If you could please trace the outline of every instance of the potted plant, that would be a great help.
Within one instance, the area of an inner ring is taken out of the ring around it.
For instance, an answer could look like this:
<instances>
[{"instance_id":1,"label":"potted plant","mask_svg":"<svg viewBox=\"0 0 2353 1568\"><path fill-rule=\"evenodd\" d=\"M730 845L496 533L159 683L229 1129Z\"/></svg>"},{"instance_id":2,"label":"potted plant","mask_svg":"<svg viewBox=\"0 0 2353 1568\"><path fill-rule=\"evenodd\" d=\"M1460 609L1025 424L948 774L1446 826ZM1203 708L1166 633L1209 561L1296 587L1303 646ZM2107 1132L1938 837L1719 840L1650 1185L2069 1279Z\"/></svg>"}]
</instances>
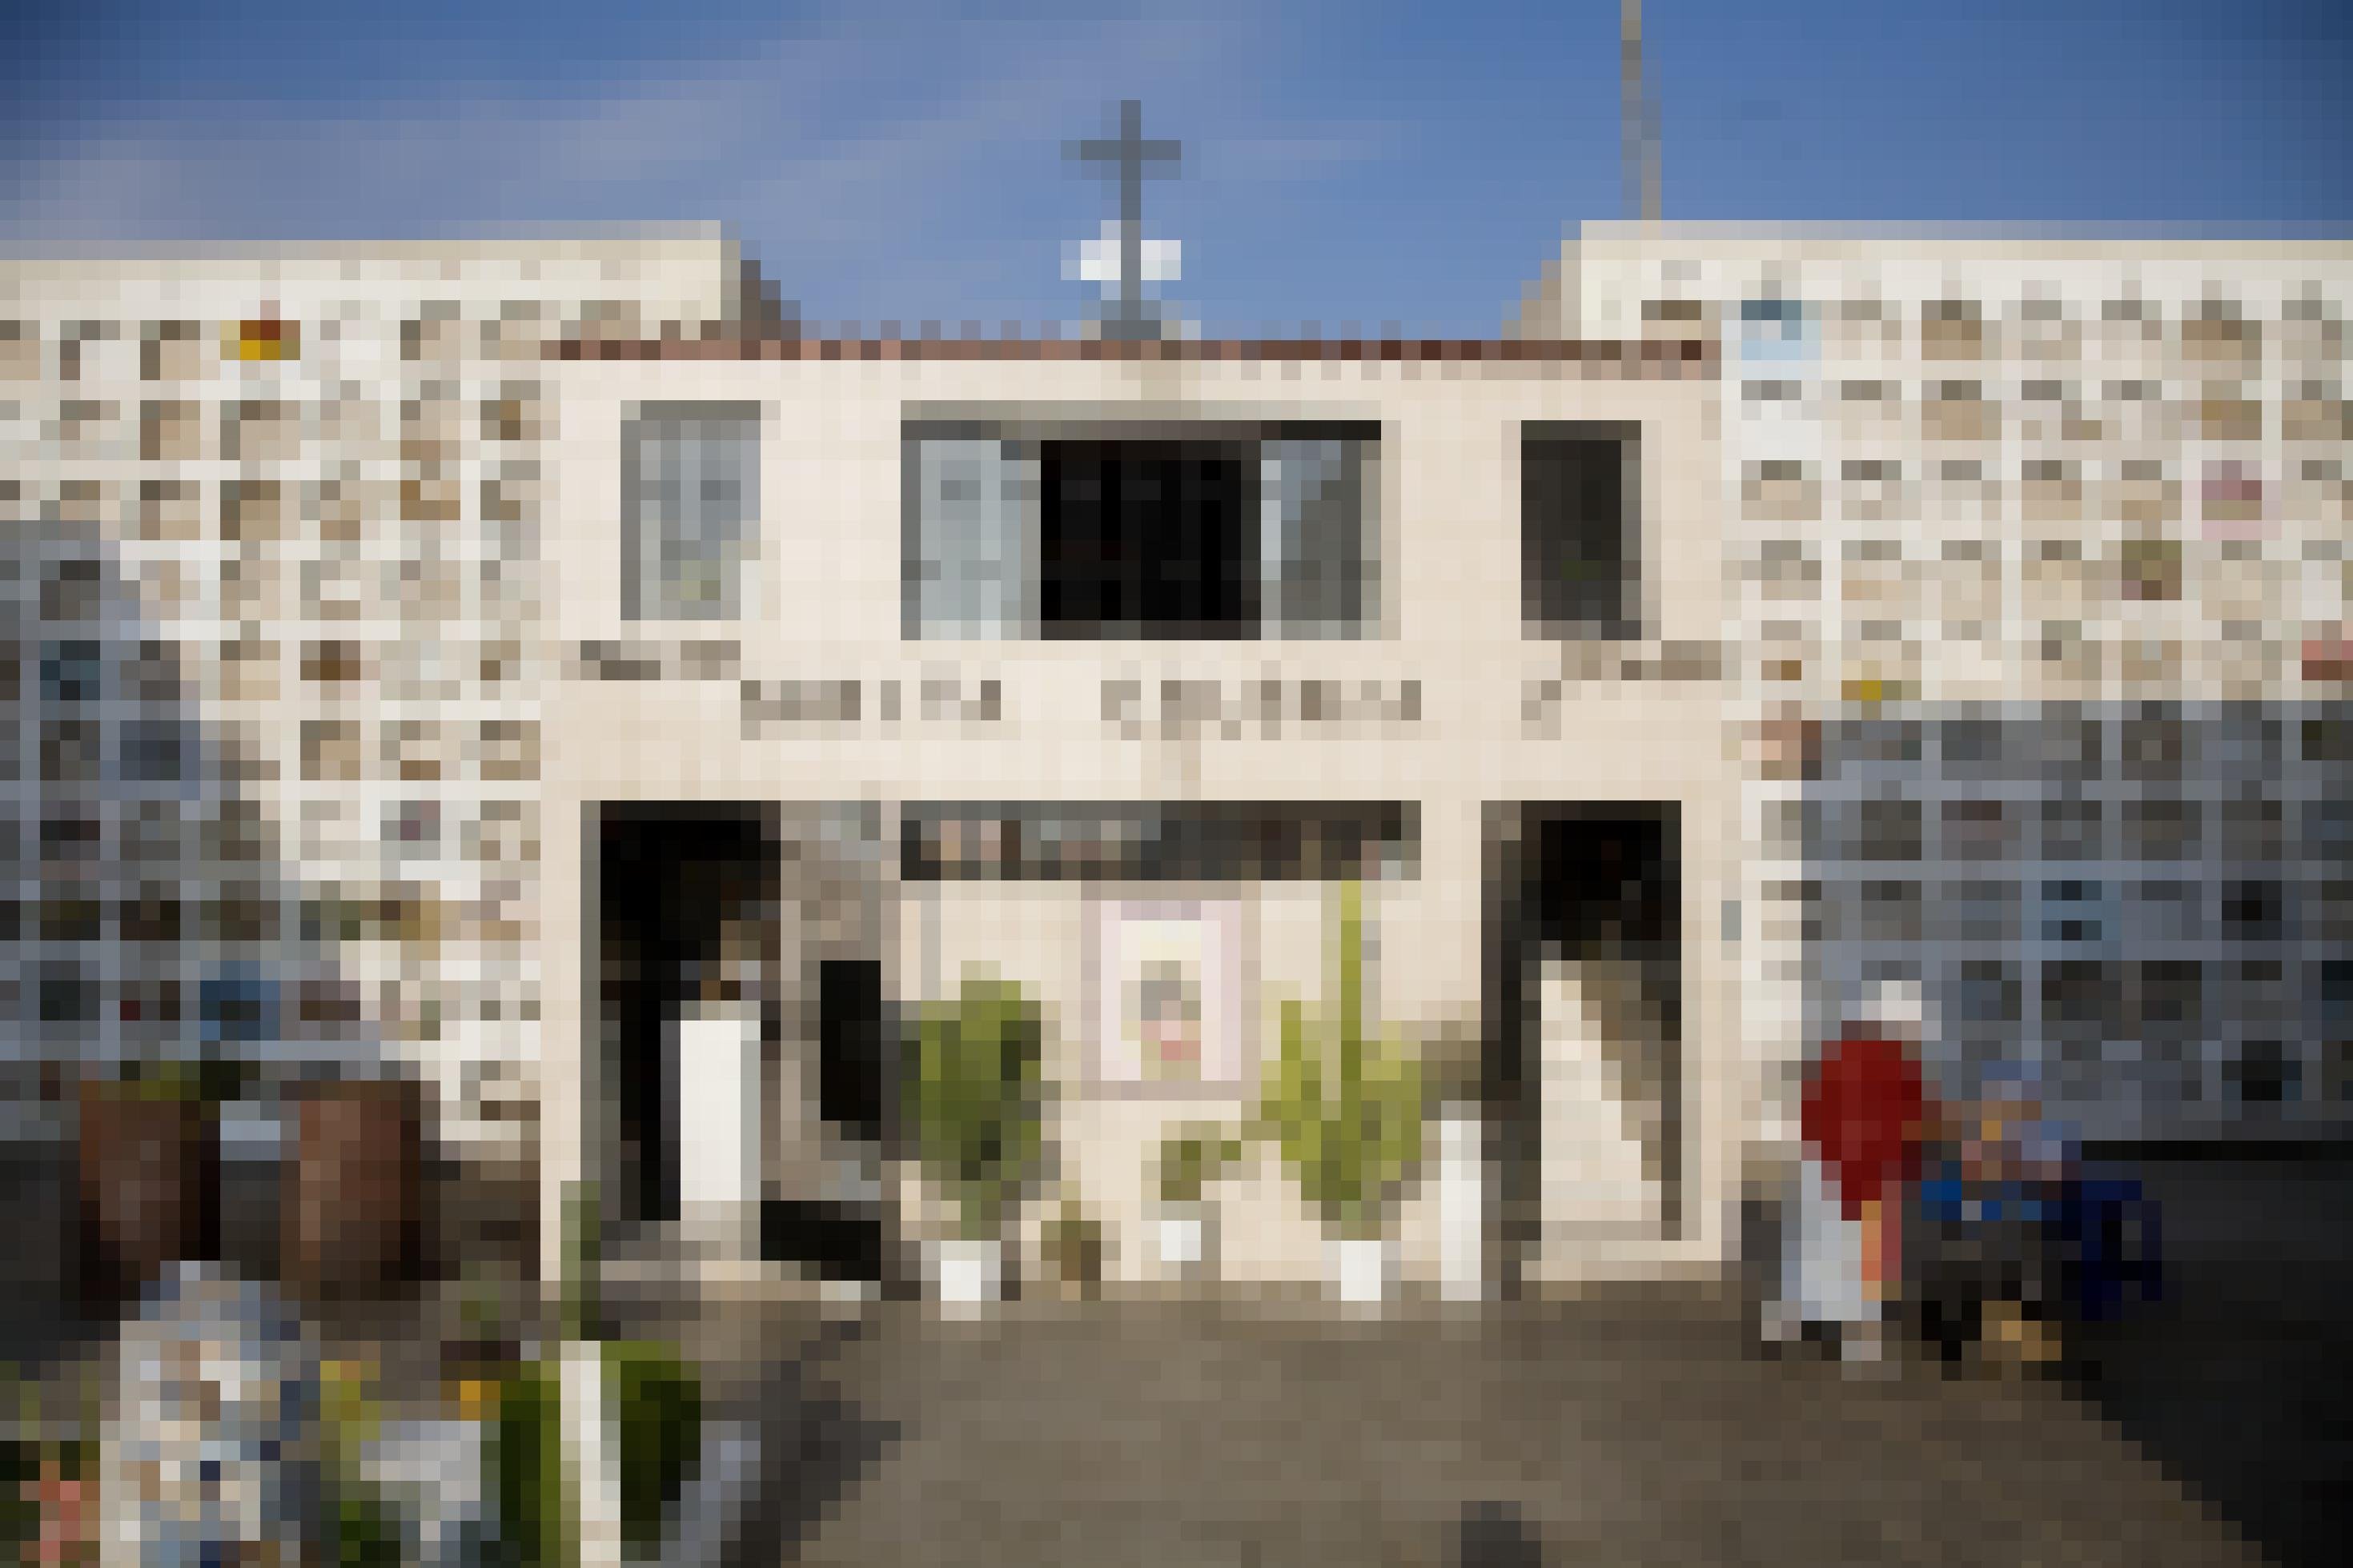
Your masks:
<instances>
[{"instance_id":1,"label":"potted plant","mask_svg":"<svg viewBox=\"0 0 2353 1568\"><path fill-rule=\"evenodd\" d=\"M701 1379L693 1363L670 1343L610 1336L598 1299L600 1208L596 1184L582 1183L564 1194L565 1258L559 1315L562 1342L551 1358L524 1362L505 1373L495 1399L495 1468L501 1525L509 1559L525 1568L574 1568L575 1564L658 1560L670 1542L691 1486L704 1464L706 1435Z\"/></svg>"},{"instance_id":2,"label":"potted plant","mask_svg":"<svg viewBox=\"0 0 2353 1568\"><path fill-rule=\"evenodd\" d=\"M635 1561L657 1558L670 1531L669 1525L702 1459L704 1429L701 1380L692 1364L670 1346L649 1342L615 1341L604 1344L607 1408L617 1408L620 1526L625 1554Z\"/></svg>"},{"instance_id":3,"label":"potted plant","mask_svg":"<svg viewBox=\"0 0 2353 1568\"><path fill-rule=\"evenodd\" d=\"M492 1468L501 1562L514 1568L570 1568L577 1562L576 1486L566 1467L561 1368L545 1361L527 1360L509 1370L500 1382L492 1419Z\"/></svg>"},{"instance_id":4,"label":"potted plant","mask_svg":"<svg viewBox=\"0 0 2353 1568\"><path fill-rule=\"evenodd\" d=\"M219 1061L144 1060L125 1063L114 1078L85 1079L80 1087L78 1142L79 1196L75 1240L84 1309L102 1315L117 1309L174 1261L216 1259L220 1250L218 1105L240 1090L244 1072L238 1064Z\"/></svg>"},{"instance_id":5,"label":"potted plant","mask_svg":"<svg viewBox=\"0 0 2353 1568\"><path fill-rule=\"evenodd\" d=\"M1240 1137L1215 1127L1188 1124L1164 1139L1158 1148L1153 1173L1158 1205L1155 1221L1155 1234L1160 1263L1171 1274L1187 1275L1207 1268L1208 1233L1205 1187L1242 1157L1243 1142Z\"/></svg>"},{"instance_id":6,"label":"potted plant","mask_svg":"<svg viewBox=\"0 0 2353 1568\"><path fill-rule=\"evenodd\" d=\"M1280 1055L1266 1067L1259 1119L1264 1134L1274 1140L1332 1243L1335 1282L1339 1299L1356 1305L1383 1300L1393 1267L1389 1226L1397 1201L1422 1157L1428 1098L1420 1061L1400 1032L1368 1028L1363 1011L1361 889L1345 882L1339 892L1337 997L1330 1007L1314 1012L1293 1000L1280 1008Z\"/></svg>"},{"instance_id":7,"label":"potted plant","mask_svg":"<svg viewBox=\"0 0 2353 1568\"><path fill-rule=\"evenodd\" d=\"M1005 1222L1040 1162L1043 1024L1040 1011L1015 983L968 973L956 1002L925 1006L918 1016L915 1069L908 1091L918 1159L927 1178L956 1210L956 1235L937 1244L934 1265L943 1300L965 1307L995 1298L1002 1292Z\"/></svg>"}]
</instances>

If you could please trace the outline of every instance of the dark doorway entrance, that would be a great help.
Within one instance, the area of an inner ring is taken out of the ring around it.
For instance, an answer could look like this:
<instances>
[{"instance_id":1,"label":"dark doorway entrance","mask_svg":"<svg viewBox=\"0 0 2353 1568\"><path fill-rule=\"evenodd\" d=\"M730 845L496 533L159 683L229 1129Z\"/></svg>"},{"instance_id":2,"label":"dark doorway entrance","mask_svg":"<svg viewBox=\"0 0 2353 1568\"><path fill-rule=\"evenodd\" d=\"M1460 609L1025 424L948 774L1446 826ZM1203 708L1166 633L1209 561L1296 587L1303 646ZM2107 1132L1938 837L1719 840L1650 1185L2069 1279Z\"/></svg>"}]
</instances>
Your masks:
<instances>
[{"instance_id":1,"label":"dark doorway entrance","mask_svg":"<svg viewBox=\"0 0 2353 1568\"><path fill-rule=\"evenodd\" d=\"M885 1136L887 1062L883 966L877 959L826 958L818 963L818 1096L820 1115L847 1136L867 1144L880 1144Z\"/></svg>"},{"instance_id":2,"label":"dark doorway entrance","mask_svg":"<svg viewBox=\"0 0 2353 1568\"><path fill-rule=\"evenodd\" d=\"M878 958L820 957L812 964L816 986L816 1094L819 1116L840 1148L879 1173L894 1127L889 1089L896 1081L895 1030L884 988L884 966ZM788 1193L769 1198L762 1205L760 1249L763 1258L803 1265L822 1279L886 1283L896 1275L889 1251L890 1220L881 1198L816 1197Z\"/></svg>"},{"instance_id":3,"label":"dark doorway entrance","mask_svg":"<svg viewBox=\"0 0 2353 1568\"><path fill-rule=\"evenodd\" d=\"M1682 1159L1680 811L1673 802L1490 803L1486 828L1484 980L1484 1093L1494 1131L1499 1200L1491 1210L1491 1240L1504 1293L1515 1294L1538 1237L1540 1135L1535 965L1547 953L1572 959L1603 952L1633 962L1640 973L1645 1005L1667 1047L1661 1072L1662 1211L1668 1236L1678 1231Z\"/></svg>"},{"instance_id":4,"label":"dark doorway entrance","mask_svg":"<svg viewBox=\"0 0 2353 1568\"><path fill-rule=\"evenodd\" d=\"M677 1025L691 1005L756 1007L759 1020L758 1098L761 1176L757 1250L764 1260L806 1267L825 1279L882 1281L890 1216L880 1189L885 1141L892 1136L895 1025L887 990L876 868L842 850L843 842L879 840L878 826L848 833L833 807L785 807L773 803L614 802L598 808L592 829L596 970L590 991L598 1030L605 1212L621 1246L665 1254L681 1211L681 1148L698 1130L681 1121Z\"/></svg>"},{"instance_id":5,"label":"dark doorway entrance","mask_svg":"<svg viewBox=\"0 0 2353 1568\"><path fill-rule=\"evenodd\" d=\"M608 803L601 810L596 846L598 972L596 991L608 1116L617 1120L617 1163L607 1212L622 1222L670 1222L679 1218L678 1065L665 1042L689 997L738 987L742 978L723 966L723 936L730 922L754 927L777 918L779 848L774 822L757 805L668 802ZM763 1007L762 1048L773 1051L780 1023L772 1001Z\"/></svg>"}]
</instances>

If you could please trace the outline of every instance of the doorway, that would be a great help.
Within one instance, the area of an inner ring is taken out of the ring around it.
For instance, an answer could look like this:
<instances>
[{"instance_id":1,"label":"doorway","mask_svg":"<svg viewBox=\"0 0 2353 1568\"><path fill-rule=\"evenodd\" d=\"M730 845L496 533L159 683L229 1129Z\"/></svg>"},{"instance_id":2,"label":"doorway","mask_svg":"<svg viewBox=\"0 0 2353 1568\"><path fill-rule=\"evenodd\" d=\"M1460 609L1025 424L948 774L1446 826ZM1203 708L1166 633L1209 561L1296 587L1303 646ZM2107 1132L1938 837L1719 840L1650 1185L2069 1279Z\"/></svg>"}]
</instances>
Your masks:
<instances>
[{"instance_id":1,"label":"doorway","mask_svg":"<svg viewBox=\"0 0 2353 1568\"><path fill-rule=\"evenodd\" d=\"M757 1011L761 1082L752 1086L764 1105L781 1023L770 975L778 933L778 851L773 818L752 805L629 801L602 806L596 838L597 957L596 1000L607 1135L607 1211L609 1220L631 1228L675 1223L680 1217L681 1144L694 1130L681 1126L678 1027L690 1007L706 1002Z\"/></svg>"},{"instance_id":2,"label":"doorway","mask_svg":"<svg viewBox=\"0 0 2353 1568\"><path fill-rule=\"evenodd\" d=\"M660 1252L696 1228L694 1211L741 1210L720 1245L828 1279L881 1283L887 1260L888 1207L883 1199L884 1142L894 1134L895 1010L890 1000L883 838L874 808L723 802L613 802L597 808L594 835L596 973L593 982L607 1216L615 1240Z\"/></svg>"},{"instance_id":3,"label":"doorway","mask_svg":"<svg viewBox=\"0 0 2353 1568\"><path fill-rule=\"evenodd\" d=\"M1503 1293L1516 1295L1543 1237L1544 1079L1542 1005L1548 963L1607 963L1629 993L1620 1002L1642 1018L1641 1061L1630 1065L1654 1100L1655 1115L1645 1138L1644 1164L1655 1178L1660 1234L1672 1238L1681 1227L1683 1090L1680 810L1671 802L1491 803L1486 825L1483 1094L1493 1131L1498 1201L1490 1209L1490 1240Z\"/></svg>"}]
</instances>

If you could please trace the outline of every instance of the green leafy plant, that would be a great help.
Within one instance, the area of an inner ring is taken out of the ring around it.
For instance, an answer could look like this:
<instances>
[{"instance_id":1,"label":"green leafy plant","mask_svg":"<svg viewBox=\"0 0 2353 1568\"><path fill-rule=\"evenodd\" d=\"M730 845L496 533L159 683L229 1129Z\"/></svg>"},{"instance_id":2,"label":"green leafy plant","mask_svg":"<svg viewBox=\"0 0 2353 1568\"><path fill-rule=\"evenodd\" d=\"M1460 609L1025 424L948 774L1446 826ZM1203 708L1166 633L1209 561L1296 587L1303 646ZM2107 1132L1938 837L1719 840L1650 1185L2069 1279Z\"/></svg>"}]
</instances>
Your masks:
<instances>
[{"instance_id":1,"label":"green leafy plant","mask_svg":"<svg viewBox=\"0 0 2353 1568\"><path fill-rule=\"evenodd\" d=\"M338 1568L397 1568L404 1556L397 1516L378 1489L367 1482L362 1471L362 1455L381 1428L379 1404L367 1392L368 1373L347 1363L331 1363L323 1370L321 1407L326 1460L330 1522Z\"/></svg>"},{"instance_id":2,"label":"green leafy plant","mask_svg":"<svg viewBox=\"0 0 2353 1568\"><path fill-rule=\"evenodd\" d=\"M638 1555L652 1555L661 1545L665 1510L677 1504L702 1456L702 1404L700 1380L692 1366L668 1346L644 1342L613 1341L603 1345L606 1384L618 1413L622 1535L625 1546Z\"/></svg>"},{"instance_id":3,"label":"green leafy plant","mask_svg":"<svg viewBox=\"0 0 2353 1568\"><path fill-rule=\"evenodd\" d=\"M571 1496L565 1474L560 1384L553 1366L533 1361L513 1368L501 1379L495 1417L493 1458L501 1542L501 1568L574 1568L576 1559Z\"/></svg>"},{"instance_id":4,"label":"green leafy plant","mask_svg":"<svg viewBox=\"0 0 2353 1568\"><path fill-rule=\"evenodd\" d=\"M567 1339L594 1338L600 1316L600 1292L602 1223L601 1195L595 1182L576 1182L566 1184L561 1207L563 1277L559 1306L563 1329Z\"/></svg>"},{"instance_id":5,"label":"green leafy plant","mask_svg":"<svg viewBox=\"0 0 2353 1568\"><path fill-rule=\"evenodd\" d=\"M1014 983L968 973L957 1002L926 1006L918 1018L915 1071L907 1088L918 1155L926 1174L956 1205L964 1236L974 1240L997 1237L1024 1184L1038 1169L1042 1152L1042 1015Z\"/></svg>"},{"instance_id":6,"label":"green leafy plant","mask_svg":"<svg viewBox=\"0 0 2353 1568\"><path fill-rule=\"evenodd\" d=\"M1158 1148L1154 1172L1155 1188L1163 1205L1198 1204L1208 1184L1241 1159L1244 1146L1242 1138L1214 1127L1189 1124L1164 1139Z\"/></svg>"},{"instance_id":7,"label":"green leafy plant","mask_svg":"<svg viewBox=\"0 0 2353 1568\"><path fill-rule=\"evenodd\" d=\"M702 1394L699 1373L672 1347L651 1342L612 1340L598 1346L600 1368L617 1442L622 1542L634 1557L651 1557L661 1546L666 1511L678 1502L701 1458L703 1426ZM567 1473L562 1420L562 1379L554 1363L535 1360L512 1368L501 1380L493 1421L492 1465L499 1509L499 1568L575 1568L578 1561L577 1500Z\"/></svg>"},{"instance_id":8,"label":"green leafy plant","mask_svg":"<svg viewBox=\"0 0 2353 1568\"><path fill-rule=\"evenodd\" d=\"M1280 1006L1280 1053L1265 1068L1258 1119L1261 1133L1275 1140L1307 1200L1331 1231L1352 1238L1381 1236L1406 1181L1421 1162L1428 1099L1421 1063L1402 1033L1367 1028L1363 1007L1361 889L1350 882L1340 889L1337 996L1327 1009L1313 1010L1291 999Z\"/></svg>"},{"instance_id":9,"label":"green leafy plant","mask_svg":"<svg viewBox=\"0 0 2353 1568\"><path fill-rule=\"evenodd\" d=\"M337 1562L341 1568L397 1568L404 1560L404 1544L392 1510L374 1490L349 1481L339 1482L334 1492L333 1521Z\"/></svg>"},{"instance_id":10,"label":"green leafy plant","mask_svg":"<svg viewBox=\"0 0 2353 1568\"><path fill-rule=\"evenodd\" d=\"M41 1477L41 1445L30 1436L0 1438L0 1543L8 1549L11 1562L25 1562L26 1550L37 1538L40 1509L34 1487Z\"/></svg>"}]
</instances>

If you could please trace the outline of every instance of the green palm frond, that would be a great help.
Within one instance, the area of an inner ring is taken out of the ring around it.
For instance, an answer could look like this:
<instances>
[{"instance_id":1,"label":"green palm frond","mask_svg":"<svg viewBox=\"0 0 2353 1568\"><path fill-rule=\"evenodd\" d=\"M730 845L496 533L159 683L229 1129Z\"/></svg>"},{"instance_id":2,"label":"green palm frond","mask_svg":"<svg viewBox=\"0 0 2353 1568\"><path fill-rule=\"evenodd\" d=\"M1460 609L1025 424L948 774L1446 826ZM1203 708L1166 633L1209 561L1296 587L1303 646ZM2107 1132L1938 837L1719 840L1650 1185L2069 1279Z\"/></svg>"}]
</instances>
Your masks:
<instances>
[{"instance_id":1,"label":"green palm frond","mask_svg":"<svg viewBox=\"0 0 2353 1568\"><path fill-rule=\"evenodd\" d=\"M1305 1198L1329 1226L1353 1236L1377 1232L1422 1154L1427 1100L1425 1074L1408 1040L1395 1030L1367 1033L1363 1005L1361 894L1354 883L1342 887L1336 946L1338 994L1328 1007L1313 1011L1290 999L1279 1007L1279 1051L1263 1071L1258 1129L1277 1142Z\"/></svg>"}]
</instances>

